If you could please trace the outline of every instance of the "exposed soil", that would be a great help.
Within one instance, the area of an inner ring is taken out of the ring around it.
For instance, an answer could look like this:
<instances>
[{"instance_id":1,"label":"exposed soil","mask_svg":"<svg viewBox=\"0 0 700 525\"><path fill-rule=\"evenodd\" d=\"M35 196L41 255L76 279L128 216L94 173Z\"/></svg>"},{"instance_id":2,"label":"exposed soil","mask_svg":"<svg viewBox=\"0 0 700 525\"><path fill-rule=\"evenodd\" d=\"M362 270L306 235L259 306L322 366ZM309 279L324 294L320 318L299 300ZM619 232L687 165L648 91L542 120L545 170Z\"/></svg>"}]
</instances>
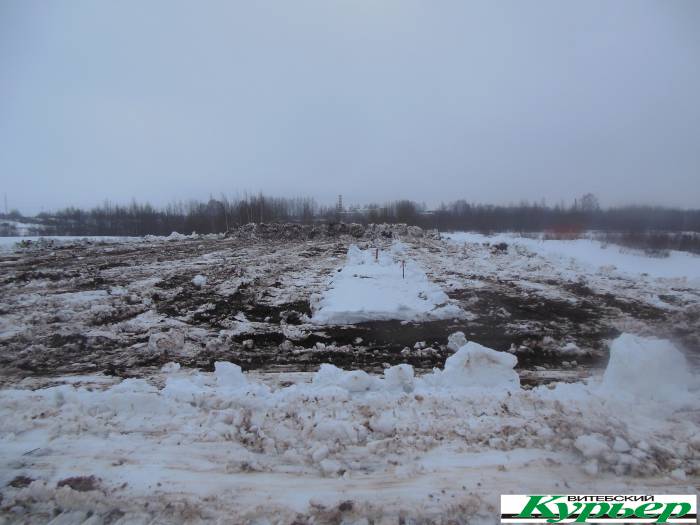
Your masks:
<instances>
[{"instance_id":1,"label":"exposed soil","mask_svg":"<svg viewBox=\"0 0 700 525\"><path fill-rule=\"evenodd\" d=\"M322 292L333 272L342 262L350 242L386 248L398 234L380 230L373 239L363 241L348 233L316 235L310 230L283 240L260 228L239 236L114 244L87 242L35 246L0 257L3 273L0 285L0 365L5 382L28 376L102 371L112 375L139 376L173 359L183 365L211 370L216 360L231 360L247 370L313 371L324 361L341 367L380 371L387 366L405 362L422 371L442 366L451 352L446 346L448 335L461 330L468 339L498 350L515 352L520 370L602 367L607 360L607 342L620 333L619 323L637 323L639 330L677 340L695 358L700 355L700 306L683 302L696 291L670 289L657 298L672 307L667 310L637 299L599 291L589 282L548 278L537 283L560 291L561 297L538 293L515 282L479 273L462 274L453 249L435 238L412 235L406 240L436 283L468 283L446 288L448 295L470 314L468 318L420 323L371 322L348 326L314 326L309 324L311 294ZM148 341L153 334L176 329L184 332L185 347L157 353L149 352ZM479 247L496 264L514 254L508 246ZM565 343L575 343L580 350L574 357L559 351ZM196 274L206 275L207 284L198 288L191 280ZM468 281L478 281L481 286L469 286Z\"/></svg>"}]
</instances>

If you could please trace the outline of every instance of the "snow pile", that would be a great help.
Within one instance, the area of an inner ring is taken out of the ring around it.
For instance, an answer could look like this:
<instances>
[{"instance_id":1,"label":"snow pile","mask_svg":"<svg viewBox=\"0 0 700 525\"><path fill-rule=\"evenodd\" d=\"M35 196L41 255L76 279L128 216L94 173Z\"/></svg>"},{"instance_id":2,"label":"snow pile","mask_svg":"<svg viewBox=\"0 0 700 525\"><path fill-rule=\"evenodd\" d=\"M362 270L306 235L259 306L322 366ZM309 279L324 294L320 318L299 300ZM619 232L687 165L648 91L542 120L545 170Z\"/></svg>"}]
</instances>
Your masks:
<instances>
[{"instance_id":1,"label":"snow pile","mask_svg":"<svg viewBox=\"0 0 700 525\"><path fill-rule=\"evenodd\" d=\"M440 386L444 388L474 388L506 391L520 389L519 377L514 368L517 363L517 358L512 354L496 351L474 342L468 342L446 360L444 371L436 370L431 374L424 377L423 381L432 386Z\"/></svg>"},{"instance_id":2,"label":"snow pile","mask_svg":"<svg viewBox=\"0 0 700 525\"><path fill-rule=\"evenodd\" d=\"M389 368L384 371L384 383L388 390L401 390L407 393L412 392L415 387L415 373L413 367L407 364L401 364Z\"/></svg>"},{"instance_id":3,"label":"snow pile","mask_svg":"<svg viewBox=\"0 0 700 525\"><path fill-rule=\"evenodd\" d=\"M474 342L468 342L447 359L443 370L435 369L430 373L416 379L413 367L408 364L401 364L386 369L382 377L372 376L361 370L345 371L331 364L322 364L319 370L312 379L312 386L316 389L332 388L352 393L367 392L429 392L437 390L456 391L470 390L469 394L477 397L489 393L519 390L519 378L514 369L518 359L511 354L490 349Z\"/></svg>"},{"instance_id":4,"label":"snow pile","mask_svg":"<svg viewBox=\"0 0 700 525\"><path fill-rule=\"evenodd\" d=\"M247 380L239 366L229 362L215 362L215 374L218 386L222 388L230 388L245 387L247 384Z\"/></svg>"},{"instance_id":5,"label":"snow pile","mask_svg":"<svg viewBox=\"0 0 700 525\"><path fill-rule=\"evenodd\" d=\"M589 458L600 458L610 451L606 438L600 434L586 434L577 437L574 443L575 448L579 450L584 457Z\"/></svg>"},{"instance_id":6,"label":"snow pile","mask_svg":"<svg viewBox=\"0 0 700 525\"><path fill-rule=\"evenodd\" d=\"M448 341L447 345L448 349L456 352L458 350L467 343L466 337L463 332L459 331L453 333L448 337Z\"/></svg>"},{"instance_id":7,"label":"snow pile","mask_svg":"<svg viewBox=\"0 0 700 525\"><path fill-rule=\"evenodd\" d=\"M682 403L688 400L693 382L685 357L670 341L660 339L640 337L630 334L623 334L613 341L610 350L610 359L601 384L601 394L627 401L648 402L675 402Z\"/></svg>"},{"instance_id":8,"label":"snow pile","mask_svg":"<svg viewBox=\"0 0 700 525\"><path fill-rule=\"evenodd\" d=\"M324 389L328 387L341 390L345 390L349 392L361 392L379 388L379 383L376 378L361 370L345 371L330 364L322 364L319 370L312 379L312 387Z\"/></svg>"},{"instance_id":9,"label":"snow pile","mask_svg":"<svg viewBox=\"0 0 700 525\"><path fill-rule=\"evenodd\" d=\"M251 240L262 239L277 239L296 240L336 238L346 235L357 239L361 238L370 239L384 239L407 238L411 239L430 238L439 239L439 233L435 230L424 230L416 226L409 226L405 224L378 224L374 223L366 225L340 222L331 224L308 224L286 223L249 223L228 231L225 236Z\"/></svg>"},{"instance_id":10,"label":"snow pile","mask_svg":"<svg viewBox=\"0 0 700 525\"><path fill-rule=\"evenodd\" d=\"M318 324L351 324L374 320L402 320L409 321L446 319L463 316L464 312L458 306L451 304L447 295L438 286L431 282L417 263L406 258L401 252L401 245L396 243L390 253L372 250L361 250L355 245L350 245L345 266L336 273L329 284L329 289L321 296L312 297L312 322Z\"/></svg>"},{"instance_id":11,"label":"snow pile","mask_svg":"<svg viewBox=\"0 0 700 525\"><path fill-rule=\"evenodd\" d=\"M166 237L164 237L165 240L172 241L178 241L185 240L191 237L188 236L174 231L171 234Z\"/></svg>"},{"instance_id":12,"label":"snow pile","mask_svg":"<svg viewBox=\"0 0 700 525\"><path fill-rule=\"evenodd\" d=\"M391 366L381 377L324 364L309 383L297 380L287 387L271 387L243 373L235 363L217 362L213 374L164 366L165 387L159 388L142 379L127 379L108 387L115 379L96 376L94 385L85 386L86 376L71 384L36 390L5 389L0 396L0 476L4 506L33 509L38 505L61 505L72 493L60 481L75 476L99 478L100 489L75 495L75 508L89 510L148 501L148 512L167 512L173 501L186 501L188 512L225 510L229 521L246 522L259 514L271 518L322 508L344 508L349 513L374 497L384 511L417 507L416 514L430 508L442 516L469 493L498 493L503 486L519 486L530 492L544 479L597 488L607 478L599 472L614 472L616 479L639 484L642 476L654 476L654 486L670 490L662 475L680 479L696 477L700 448L700 427L690 411L641 409L637 398L622 407L608 401L603 389L577 385L519 389L514 356L467 341L446 363L445 368L417 378L411 365ZM615 351L604 385L628 379L615 369L629 360L628 352L650 354L648 365L659 371L657 357L673 355L673 347L624 336L614 343ZM12 479L35 479L27 488L8 486ZM686 381L677 372L662 379ZM270 497L269 486L275 486L274 508ZM464 508L455 507L456 515L463 515ZM385 495L390 481L393 496ZM648 381L650 390L661 383ZM696 395L692 409L700 409Z\"/></svg>"}]
</instances>

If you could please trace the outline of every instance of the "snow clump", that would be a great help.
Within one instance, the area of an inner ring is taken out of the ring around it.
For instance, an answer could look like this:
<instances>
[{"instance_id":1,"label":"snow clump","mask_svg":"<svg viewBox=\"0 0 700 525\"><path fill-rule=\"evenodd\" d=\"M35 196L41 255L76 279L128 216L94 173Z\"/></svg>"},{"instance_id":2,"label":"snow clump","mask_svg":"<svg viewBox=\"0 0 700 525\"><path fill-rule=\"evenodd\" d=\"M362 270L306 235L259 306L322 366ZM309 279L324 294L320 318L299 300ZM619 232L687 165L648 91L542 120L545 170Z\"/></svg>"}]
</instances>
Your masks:
<instances>
[{"instance_id":1,"label":"snow clump","mask_svg":"<svg viewBox=\"0 0 700 525\"><path fill-rule=\"evenodd\" d=\"M207 282L207 278L205 276L201 275L196 275L192 280L192 284L197 287L200 288L204 286Z\"/></svg>"},{"instance_id":2,"label":"snow clump","mask_svg":"<svg viewBox=\"0 0 700 525\"><path fill-rule=\"evenodd\" d=\"M437 369L417 379L413 368L410 364L401 364L386 369L382 377L372 376L361 370L346 371L330 364L322 364L312 380L313 388L327 388L331 387L353 393L372 391L402 392L425 391L436 389L455 390L471 389L476 394L498 391L507 392L519 389L519 378L513 367L517 364L517 358L510 354L493 350L473 342L468 342L447 359L443 370Z\"/></svg>"},{"instance_id":3,"label":"snow clump","mask_svg":"<svg viewBox=\"0 0 700 525\"><path fill-rule=\"evenodd\" d=\"M682 404L688 401L693 382L685 357L671 341L654 338L642 337L630 334L623 334L613 341L610 350L610 359L601 384L600 393L622 401L675 403Z\"/></svg>"},{"instance_id":4,"label":"snow clump","mask_svg":"<svg viewBox=\"0 0 700 525\"><path fill-rule=\"evenodd\" d=\"M514 368L517 363L517 359L514 355L504 352L498 352L474 342L468 342L453 355L448 358L442 371L436 369L431 376L426 376L425 380L433 385L448 388L477 388L489 390L500 390L509 391L519 389L520 385L519 377Z\"/></svg>"},{"instance_id":5,"label":"snow clump","mask_svg":"<svg viewBox=\"0 0 700 525\"><path fill-rule=\"evenodd\" d=\"M468 342L463 332L459 331L452 334L448 337L448 341L447 345L448 349L456 352L458 350Z\"/></svg>"},{"instance_id":6,"label":"snow clump","mask_svg":"<svg viewBox=\"0 0 700 525\"><path fill-rule=\"evenodd\" d=\"M147 348L151 353L160 354L177 351L184 347L184 335L182 331L178 330L171 330L167 332L158 332L150 335Z\"/></svg>"},{"instance_id":7,"label":"snow clump","mask_svg":"<svg viewBox=\"0 0 700 525\"><path fill-rule=\"evenodd\" d=\"M240 387L247 385L247 380L240 366L229 362L215 362L215 374L218 386L223 388Z\"/></svg>"}]
</instances>

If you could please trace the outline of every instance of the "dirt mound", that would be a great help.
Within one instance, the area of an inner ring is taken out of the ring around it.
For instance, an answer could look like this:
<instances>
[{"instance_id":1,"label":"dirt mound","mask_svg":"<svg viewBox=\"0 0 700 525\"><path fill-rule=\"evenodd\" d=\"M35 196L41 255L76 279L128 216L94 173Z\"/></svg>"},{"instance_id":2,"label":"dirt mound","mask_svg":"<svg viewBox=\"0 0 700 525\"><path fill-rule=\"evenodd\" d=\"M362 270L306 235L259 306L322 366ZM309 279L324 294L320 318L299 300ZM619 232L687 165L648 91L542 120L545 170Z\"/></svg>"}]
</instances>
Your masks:
<instances>
[{"instance_id":1,"label":"dirt mound","mask_svg":"<svg viewBox=\"0 0 700 525\"><path fill-rule=\"evenodd\" d=\"M226 237L250 239L301 240L335 238L342 236L349 236L357 239L392 238L420 238L424 237L439 238L439 234L434 230L425 231L420 227L403 224L364 224L340 222L336 223L312 224L282 223L250 223L226 232Z\"/></svg>"}]
</instances>

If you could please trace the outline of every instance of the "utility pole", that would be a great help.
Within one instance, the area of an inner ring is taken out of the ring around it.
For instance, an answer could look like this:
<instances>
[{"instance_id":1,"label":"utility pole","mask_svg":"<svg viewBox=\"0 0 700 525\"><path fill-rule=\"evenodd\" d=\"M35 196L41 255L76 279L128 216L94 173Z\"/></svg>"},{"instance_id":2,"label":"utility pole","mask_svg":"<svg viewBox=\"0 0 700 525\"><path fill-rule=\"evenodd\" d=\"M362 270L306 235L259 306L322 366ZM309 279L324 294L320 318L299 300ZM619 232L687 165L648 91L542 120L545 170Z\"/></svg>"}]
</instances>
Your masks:
<instances>
[{"instance_id":1,"label":"utility pole","mask_svg":"<svg viewBox=\"0 0 700 525\"><path fill-rule=\"evenodd\" d=\"M7 194L5 191L4 196L4 210L6 217L8 213L8 207Z\"/></svg>"}]
</instances>

